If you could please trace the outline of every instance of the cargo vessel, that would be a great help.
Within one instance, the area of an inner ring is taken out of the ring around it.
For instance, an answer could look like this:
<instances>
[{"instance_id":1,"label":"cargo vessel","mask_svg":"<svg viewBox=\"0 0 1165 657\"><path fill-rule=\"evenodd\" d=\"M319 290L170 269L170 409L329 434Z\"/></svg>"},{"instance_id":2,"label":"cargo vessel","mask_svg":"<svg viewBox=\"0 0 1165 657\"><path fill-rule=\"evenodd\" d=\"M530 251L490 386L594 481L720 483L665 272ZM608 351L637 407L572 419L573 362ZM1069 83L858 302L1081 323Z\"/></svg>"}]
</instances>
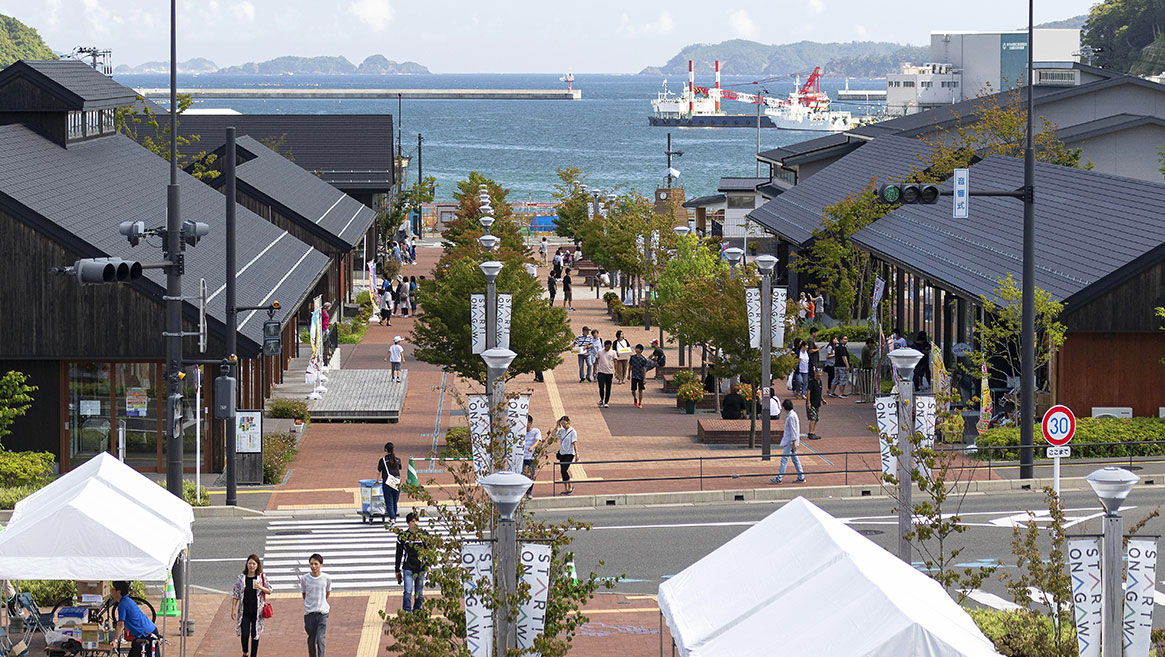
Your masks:
<instances>
[{"instance_id":1,"label":"cargo vessel","mask_svg":"<svg viewBox=\"0 0 1165 657\"><path fill-rule=\"evenodd\" d=\"M821 69L817 66L803 85L798 78L796 89L785 98L737 92L720 88L720 61L715 61L715 86L711 88L695 86L693 61L689 60L689 78L681 94L670 92L665 79L662 89L651 102L653 111L649 118L649 125L675 127L759 127L770 128L807 131L839 132L854 128L859 122L847 111L830 110L830 97L820 90ZM721 99L750 103L758 107L756 114L729 114L721 110Z\"/></svg>"}]
</instances>

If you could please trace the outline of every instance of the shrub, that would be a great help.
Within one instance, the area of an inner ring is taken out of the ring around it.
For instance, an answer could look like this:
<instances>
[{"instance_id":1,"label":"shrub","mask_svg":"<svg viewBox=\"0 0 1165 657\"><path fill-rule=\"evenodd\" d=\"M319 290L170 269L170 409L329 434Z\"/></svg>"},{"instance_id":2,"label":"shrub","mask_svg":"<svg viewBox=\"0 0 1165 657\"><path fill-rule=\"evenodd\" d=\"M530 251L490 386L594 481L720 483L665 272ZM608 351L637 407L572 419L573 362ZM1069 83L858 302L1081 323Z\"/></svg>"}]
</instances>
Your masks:
<instances>
[{"instance_id":1,"label":"shrub","mask_svg":"<svg viewBox=\"0 0 1165 657\"><path fill-rule=\"evenodd\" d=\"M40 489L45 484L28 484L28 485L0 487L0 509L6 510L10 510L15 508L16 503Z\"/></svg>"},{"instance_id":2,"label":"shrub","mask_svg":"<svg viewBox=\"0 0 1165 657\"><path fill-rule=\"evenodd\" d=\"M602 300L609 306L613 301L617 301L619 298L617 293L609 291L602 296Z\"/></svg>"},{"instance_id":3,"label":"shrub","mask_svg":"<svg viewBox=\"0 0 1165 657\"><path fill-rule=\"evenodd\" d=\"M209 492L205 486L201 488L201 496L196 499L196 487L194 481L183 479L183 497L186 502L192 506L210 506ZM166 488L167 484L165 480L156 481L160 487Z\"/></svg>"},{"instance_id":4,"label":"shrub","mask_svg":"<svg viewBox=\"0 0 1165 657\"><path fill-rule=\"evenodd\" d=\"M47 452L16 452L0 451L0 481L5 486L10 487L34 485L38 488L48 482L53 476L52 468L55 461L54 454Z\"/></svg>"},{"instance_id":5,"label":"shrub","mask_svg":"<svg viewBox=\"0 0 1165 657\"><path fill-rule=\"evenodd\" d=\"M785 378L793 369L798 363L798 357L786 352L773 357L770 362L771 373L774 378Z\"/></svg>"},{"instance_id":6,"label":"shrub","mask_svg":"<svg viewBox=\"0 0 1165 657\"><path fill-rule=\"evenodd\" d=\"M268 415L273 418L287 418L303 420L305 424L310 423L310 416L308 412L306 403L298 400L282 399L275 399L271 401L270 408Z\"/></svg>"},{"instance_id":7,"label":"shrub","mask_svg":"<svg viewBox=\"0 0 1165 657\"><path fill-rule=\"evenodd\" d=\"M644 323L645 308L625 308L619 311L619 320L618 324L621 326L642 326Z\"/></svg>"},{"instance_id":8,"label":"shrub","mask_svg":"<svg viewBox=\"0 0 1165 657\"><path fill-rule=\"evenodd\" d=\"M693 402L702 400L705 394L704 387L694 382L690 382L678 387L677 398L682 401L687 402Z\"/></svg>"},{"instance_id":9,"label":"shrub","mask_svg":"<svg viewBox=\"0 0 1165 657\"><path fill-rule=\"evenodd\" d=\"M453 427L446 432L445 437L446 446L440 455L444 458L468 458L472 456L472 452L470 443L471 433L469 427Z\"/></svg>"},{"instance_id":10,"label":"shrub","mask_svg":"<svg viewBox=\"0 0 1165 657\"><path fill-rule=\"evenodd\" d=\"M371 306L372 302L371 295L369 291L365 290L360 292L356 295L355 300L358 305L362 306L366 305Z\"/></svg>"},{"instance_id":11,"label":"shrub","mask_svg":"<svg viewBox=\"0 0 1165 657\"><path fill-rule=\"evenodd\" d=\"M338 343L343 344L359 344L367 332L369 315L366 315L362 312L357 318L350 323L340 323L338 326Z\"/></svg>"},{"instance_id":12,"label":"shrub","mask_svg":"<svg viewBox=\"0 0 1165 657\"><path fill-rule=\"evenodd\" d=\"M700 379L699 374L693 370L689 369L677 371L674 377L674 379L677 389L687 383L698 383Z\"/></svg>"},{"instance_id":13,"label":"shrub","mask_svg":"<svg viewBox=\"0 0 1165 657\"><path fill-rule=\"evenodd\" d=\"M263 435L263 480L265 484L277 484L281 483L285 475L288 464L292 462L297 452L295 435L287 433L268 433Z\"/></svg>"},{"instance_id":14,"label":"shrub","mask_svg":"<svg viewBox=\"0 0 1165 657\"><path fill-rule=\"evenodd\" d=\"M1039 612L1024 610L967 609L968 613L985 636L993 642L995 648L1000 654L1010 656L1021 656L1043 654L1050 654L1045 649L1054 631L1051 618ZM1066 622L1061 628L1063 642L1071 647L1074 655L1076 642L1074 625Z\"/></svg>"},{"instance_id":15,"label":"shrub","mask_svg":"<svg viewBox=\"0 0 1165 657\"><path fill-rule=\"evenodd\" d=\"M310 331L304 331L299 334L299 340L300 344L310 344Z\"/></svg>"},{"instance_id":16,"label":"shrub","mask_svg":"<svg viewBox=\"0 0 1165 657\"><path fill-rule=\"evenodd\" d=\"M29 592L36 603L43 607L50 607L60 602L73 599L77 593L75 580L22 580L18 583L20 592Z\"/></svg>"},{"instance_id":17,"label":"shrub","mask_svg":"<svg viewBox=\"0 0 1165 657\"><path fill-rule=\"evenodd\" d=\"M1090 446L1086 447L1081 443L1105 443L1165 441L1165 418L1138 417L1129 419L1105 418L1078 418L1070 458L1102 458L1157 455L1165 454L1165 447L1159 444ZM1019 427L994 427L979 437L976 443L978 447L1005 446L1019 445L1020 436ZM981 459L991 458L997 460L1013 460L1018 458L1018 450L980 450L975 455ZM1046 443L1040 438L1041 428L1037 423L1034 430L1036 447L1047 447ZM1044 449L1035 449L1036 458L1044 458Z\"/></svg>"}]
</instances>

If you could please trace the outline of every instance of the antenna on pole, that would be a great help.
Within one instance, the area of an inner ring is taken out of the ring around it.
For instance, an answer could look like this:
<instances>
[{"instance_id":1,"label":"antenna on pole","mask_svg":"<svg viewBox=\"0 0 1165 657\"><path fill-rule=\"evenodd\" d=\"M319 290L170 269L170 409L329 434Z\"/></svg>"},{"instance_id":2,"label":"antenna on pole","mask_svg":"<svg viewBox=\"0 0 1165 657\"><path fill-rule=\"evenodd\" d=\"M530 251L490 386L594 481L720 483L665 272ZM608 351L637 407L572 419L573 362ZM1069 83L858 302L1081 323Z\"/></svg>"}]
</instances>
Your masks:
<instances>
[{"instance_id":1,"label":"antenna on pole","mask_svg":"<svg viewBox=\"0 0 1165 657\"><path fill-rule=\"evenodd\" d=\"M672 149L671 138L670 131L667 135L667 148L665 152L667 159L667 165L666 176L668 189L672 188L673 180L674 175L678 175L678 173L672 166L672 156L679 157L683 155L683 151Z\"/></svg>"}]
</instances>

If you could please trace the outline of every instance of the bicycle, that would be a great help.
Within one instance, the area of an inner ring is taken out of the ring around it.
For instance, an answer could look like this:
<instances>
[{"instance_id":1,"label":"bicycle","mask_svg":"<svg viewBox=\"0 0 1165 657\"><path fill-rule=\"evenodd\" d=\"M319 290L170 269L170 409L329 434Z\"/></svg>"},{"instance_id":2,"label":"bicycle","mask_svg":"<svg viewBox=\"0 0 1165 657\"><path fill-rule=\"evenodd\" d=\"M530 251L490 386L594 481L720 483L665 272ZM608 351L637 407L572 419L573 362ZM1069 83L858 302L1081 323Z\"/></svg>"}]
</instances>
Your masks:
<instances>
[{"instance_id":1,"label":"bicycle","mask_svg":"<svg viewBox=\"0 0 1165 657\"><path fill-rule=\"evenodd\" d=\"M97 623L103 626L108 623L111 628L117 621L115 611L117 604L111 595L105 598L101 606L89 608L88 622ZM147 599L134 595L129 595L130 599L134 601L143 612L148 611L148 616L152 622L156 622L156 612L153 606ZM59 601L53 608L50 618L55 621L60 608L77 606L75 597Z\"/></svg>"}]
</instances>

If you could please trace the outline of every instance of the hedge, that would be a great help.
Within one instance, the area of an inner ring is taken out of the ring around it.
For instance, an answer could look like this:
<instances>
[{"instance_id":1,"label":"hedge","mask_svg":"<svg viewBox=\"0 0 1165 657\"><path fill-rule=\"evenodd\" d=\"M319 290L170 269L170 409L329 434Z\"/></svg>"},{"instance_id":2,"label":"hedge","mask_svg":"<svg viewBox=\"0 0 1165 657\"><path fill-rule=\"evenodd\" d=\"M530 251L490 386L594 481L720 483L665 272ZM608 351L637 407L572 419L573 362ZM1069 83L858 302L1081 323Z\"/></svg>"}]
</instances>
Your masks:
<instances>
[{"instance_id":1,"label":"hedge","mask_svg":"<svg viewBox=\"0 0 1165 657\"><path fill-rule=\"evenodd\" d=\"M1071 458L1102 458L1157 455L1165 454L1165 418L1138 417L1129 419L1103 418L1078 418L1072 445ZM992 427L975 441L978 447L1005 446L1018 445L1020 440L1019 427ZM978 459L1013 460L1018 459L1018 450L980 450L974 454ZM1094 443L1148 442L1160 440L1160 444L1122 445L1083 447L1082 444ZM1041 437L1041 428L1038 423L1034 428L1036 448L1048 446ZM1044 450L1036 449L1036 458L1044 458Z\"/></svg>"},{"instance_id":2,"label":"hedge","mask_svg":"<svg viewBox=\"0 0 1165 657\"><path fill-rule=\"evenodd\" d=\"M268 415L273 418L296 419L303 420L305 424L310 423L310 416L305 402L297 400L285 399L275 399L271 401Z\"/></svg>"},{"instance_id":3,"label":"hedge","mask_svg":"<svg viewBox=\"0 0 1165 657\"><path fill-rule=\"evenodd\" d=\"M1053 634L1052 618L1036 611L1019 610L967 609L968 614L987 638L992 641L996 650L1003 655L1016 656L1040 654L1039 648L1042 643L1041 634L1050 640ZM1076 643L1075 628L1070 618L1060 626L1061 640L1070 647L1073 655L1076 651Z\"/></svg>"},{"instance_id":4,"label":"hedge","mask_svg":"<svg viewBox=\"0 0 1165 657\"><path fill-rule=\"evenodd\" d=\"M291 463L297 453L297 443L294 435L287 433L265 433L263 437L263 476L264 484L280 484L285 476L287 465Z\"/></svg>"},{"instance_id":5,"label":"hedge","mask_svg":"<svg viewBox=\"0 0 1165 657\"><path fill-rule=\"evenodd\" d=\"M196 499L196 488L194 480L183 480L183 497L186 502L192 506L210 506L209 490L204 486L200 488L201 495ZM155 483L165 489L167 485L165 480L161 480Z\"/></svg>"},{"instance_id":6,"label":"hedge","mask_svg":"<svg viewBox=\"0 0 1165 657\"><path fill-rule=\"evenodd\" d=\"M34 485L38 488L52 479L55 459L53 453L25 451L19 452L0 451L0 481L6 487L13 487Z\"/></svg>"},{"instance_id":7,"label":"hedge","mask_svg":"<svg viewBox=\"0 0 1165 657\"><path fill-rule=\"evenodd\" d=\"M16 503L40 489L44 485L30 484L32 485L10 486L6 486L0 487L0 509L6 510L10 510L14 509Z\"/></svg>"}]
</instances>

